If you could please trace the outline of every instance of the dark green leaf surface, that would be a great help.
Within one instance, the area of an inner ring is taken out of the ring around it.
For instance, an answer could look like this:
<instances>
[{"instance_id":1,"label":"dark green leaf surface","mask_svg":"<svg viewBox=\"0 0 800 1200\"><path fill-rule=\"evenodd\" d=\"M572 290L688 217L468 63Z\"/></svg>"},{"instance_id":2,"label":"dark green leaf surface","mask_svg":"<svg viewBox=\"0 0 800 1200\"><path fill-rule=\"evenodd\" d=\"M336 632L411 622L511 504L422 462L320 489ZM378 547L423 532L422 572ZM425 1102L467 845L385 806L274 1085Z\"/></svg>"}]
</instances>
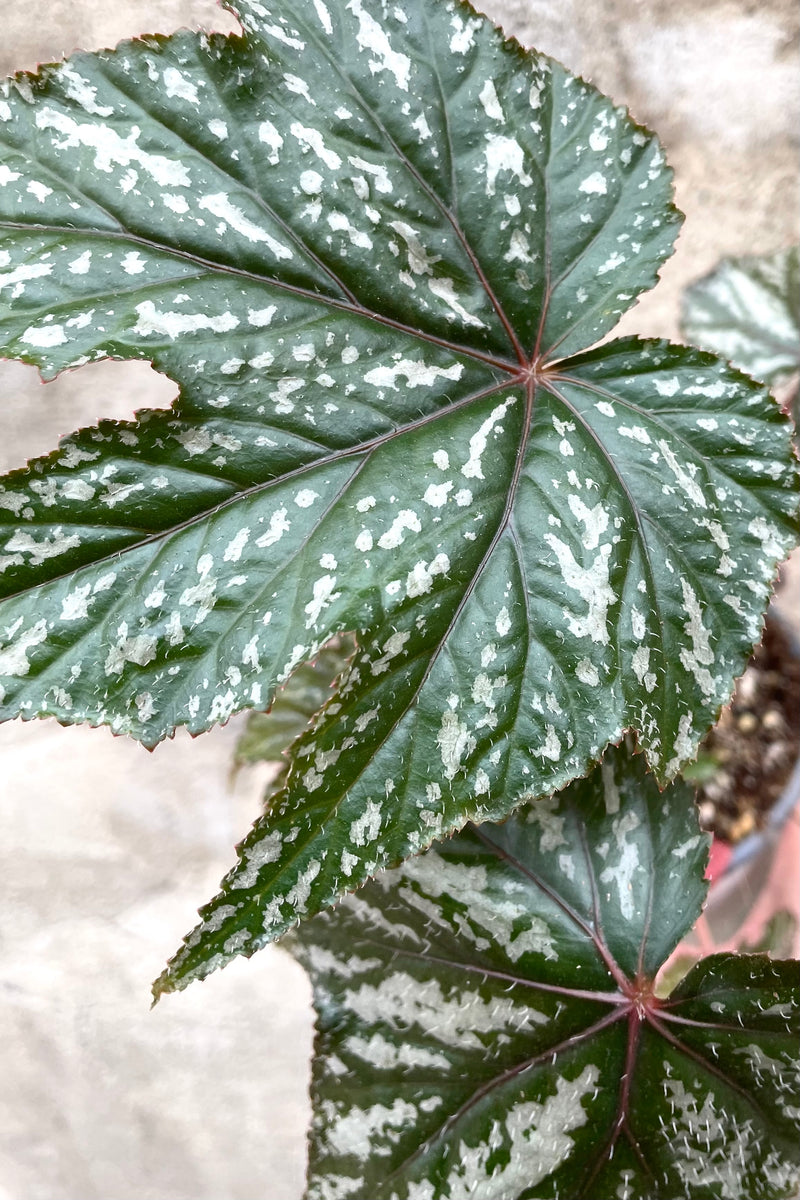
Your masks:
<instances>
[{"instance_id":1,"label":"dark green leaf surface","mask_svg":"<svg viewBox=\"0 0 800 1200\"><path fill-rule=\"evenodd\" d=\"M788 1195L798 1168L799 1101L797 964L720 954L697 965L672 997L659 1003L651 994L654 974L699 913L706 886L701 880L709 840L699 831L691 791L681 783L660 794L641 762L616 751L588 779L522 809L503 825L474 828L381 876L291 936L290 945L312 976L317 1017L308 1198L360 1200L574 1200L622 1197L626 1200L765 1200Z\"/></svg>"},{"instance_id":2,"label":"dark green leaf surface","mask_svg":"<svg viewBox=\"0 0 800 1200\"><path fill-rule=\"evenodd\" d=\"M676 413L672 383L686 366L686 351L625 341L573 361L570 376L555 379L541 395L517 489L528 516L510 521L491 546L491 557L478 565L463 552L425 603L401 603L376 635L365 637L333 701L294 747L288 781L239 848L239 861L156 987L170 991L283 933L300 916L317 911L385 865L392 865L469 820L500 820L518 803L565 784L632 724L659 774L670 778L693 751L697 734L727 696L714 668L737 662L738 620L746 614L753 639L769 579L763 556L767 526L752 518L748 543L724 527L747 493L731 479L750 472L750 486L777 495L752 456L752 445L766 435L750 417L749 397L735 401L730 372L696 354L684 378L720 399ZM749 442L746 450L712 465L697 455L692 473L676 463L669 485L652 466L653 445L664 447L662 405L687 439L699 426L734 421ZM538 473L558 485L564 459L582 463L581 478L596 485L570 492L566 511L553 504ZM624 486L601 447L625 429ZM567 438L554 426L562 401L570 404L574 457L561 454ZM749 588L734 592L731 577L749 558L753 571ZM504 464L498 459L486 478L494 484L503 479ZM716 610L704 602L713 589L723 598ZM622 425L621 414L634 412L636 425ZM703 497L718 494L712 517Z\"/></svg>"},{"instance_id":3,"label":"dark green leaf surface","mask_svg":"<svg viewBox=\"0 0 800 1200\"><path fill-rule=\"evenodd\" d=\"M688 341L720 354L754 377L771 383L800 370L800 249L795 246L770 256L748 256L724 260L714 271L686 290L683 307L683 331Z\"/></svg>"},{"instance_id":4,"label":"dark green leaf surface","mask_svg":"<svg viewBox=\"0 0 800 1200\"><path fill-rule=\"evenodd\" d=\"M667 780L689 759L756 641L774 568L795 540L796 479L784 423L763 391L707 354L628 338L582 354L655 279L679 222L658 142L592 88L550 60L522 50L463 4L301 1L267 6L241 1L244 39L188 34L146 39L16 78L0 97L0 291L3 352L38 364L45 376L102 356L150 359L181 386L175 409L75 434L56 453L5 479L0 492L0 694L3 714L107 724L152 746L182 724L196 734L244 707L267 709L276 689L337 633L356 632L360 649L338 694L294 752L294 767L267 826L257 825L207 924L173 965L169 987L247 950L468 819L502 816L525 797L549 792L583 772L626 727L635 728L653 769Z\"/></svg>"}]
</instances>

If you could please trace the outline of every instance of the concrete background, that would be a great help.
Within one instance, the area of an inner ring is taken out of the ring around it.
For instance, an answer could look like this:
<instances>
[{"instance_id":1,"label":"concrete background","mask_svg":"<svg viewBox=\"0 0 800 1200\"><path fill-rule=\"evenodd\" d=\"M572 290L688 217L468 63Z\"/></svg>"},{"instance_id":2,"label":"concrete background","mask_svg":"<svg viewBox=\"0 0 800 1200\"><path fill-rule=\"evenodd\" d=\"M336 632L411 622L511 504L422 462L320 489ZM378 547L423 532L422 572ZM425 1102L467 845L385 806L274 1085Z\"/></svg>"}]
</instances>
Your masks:
<instances>
[{"instance_id":1,"label":"concrete background","mask_svg":"<svg viewBox=\"0 0 800 1200\"><path fill-rule=\"evenodd\" d=\"M192 743L183 733L151 754L102 730L14 723L0 727L0 786L3 808L0 927L0 1200L298 1200L302 1193L311 1020L306 978L289 957L273 947L148 1010L150 983L232 861L232 847L256 814L265 774L252 770L231 781L229 765L237 721ZM548 52L601 87L661 134L677 176L677 199L688 218L675 255L663 271L662 283L624 321L624 331L675 337L680 291L727 254L772 251L797 239L799 93L798 8L790 0L676 0L486 0L490 15L523 42ZM175 389L144 364L103 363L84 368L43 387L31 367L0 362L0 468L6 470L54 447L57 436L103 416L128 417L136 407L169 404ZM232 31L237 24L210 0L127 0L109 6L91 0L5 0L0 74L143 32L169 32L183 24Z\"/></svg>"}]
</instances>

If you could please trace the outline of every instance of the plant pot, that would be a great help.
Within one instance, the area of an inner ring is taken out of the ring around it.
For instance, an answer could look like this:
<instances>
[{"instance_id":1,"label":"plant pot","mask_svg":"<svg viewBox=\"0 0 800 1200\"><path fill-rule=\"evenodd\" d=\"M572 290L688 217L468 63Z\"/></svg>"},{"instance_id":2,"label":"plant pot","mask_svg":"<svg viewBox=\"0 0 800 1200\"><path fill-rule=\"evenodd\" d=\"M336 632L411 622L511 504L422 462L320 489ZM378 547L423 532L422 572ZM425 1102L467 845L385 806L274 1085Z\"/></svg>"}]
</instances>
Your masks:
<instances>
[{"instance_id":1,"label":"plant pot","mask_svg":"<svg viewBox=\"0 0 800 1200\"><path fill-rule=\"evenodd\" d=\"M713 839L707 877L711 882L705 910L690 935L679 945L662 971L663 988L672 988L697 958L718 952L765 952L777 958L796 957L800 949L800 757L796 757L776 801L758 820L758 826L734 842L716 834ZM786 620L771 608L765 637L778 635L787 652L783 660L789 687L796 696L796 678L800 671L800 640ZM748 713L747 697L752 688L745 672L729 708L735 712L737 703ZM757 671L761 648L757 651L747 669ZM796 731L795 715L790 704L788 717ZM705 803L700 789L701 817ZM750 821L738 820L740 830ZM731 721L731 711L723 716ZM735 829L737 818L729 826Z\"/></svg>"}]
</instances>

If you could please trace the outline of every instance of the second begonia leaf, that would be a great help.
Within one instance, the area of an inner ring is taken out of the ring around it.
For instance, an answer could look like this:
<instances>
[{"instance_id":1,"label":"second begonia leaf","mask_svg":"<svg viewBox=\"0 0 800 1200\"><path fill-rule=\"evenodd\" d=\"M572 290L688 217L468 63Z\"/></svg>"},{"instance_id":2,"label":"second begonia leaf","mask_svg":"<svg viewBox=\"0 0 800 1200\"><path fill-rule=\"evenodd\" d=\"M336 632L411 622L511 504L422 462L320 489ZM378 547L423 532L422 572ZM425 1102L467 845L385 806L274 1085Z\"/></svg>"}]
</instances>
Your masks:
<instances>
[{"instance_id":1,"label":"second begonia leaf","mask_svg":"<svg viewBox=\"0 0 800 1200\"><path fill-rule=\"evenodd\" d=\"M800 371L800 247L793 246L769 255L750 255L722 260L714 270L690 286L683 297L682 331L688 340L706 349L723 355L741 369L756 378L772 384Z\"/></svg>"},{"instance_id":2,"label":"second begonia leaf","mask_svg":"<svg viewBox=\"0 0 800 1200\"><path fill-rule=\"evenodd\" d=\"M329 698L337 677L341 674L354 650L350 637L335 638L320 651L314 659L297 668L285 686L277 694L269 712L250 712L246 727L238 740L234 756L234 766L266 762L281 763L280 773L270 784L270 791L274 791L282 780L288 765L284 757L287 750L304 731Z\"/></svg>"},{"instance_id":3,"label":"second begonia leaf","mask_svg":"<svg viewBox=\"0 0 800 1200\"><path fill-rule=\"evenodd\" d=\"M677 229L670 174L656 139L595 89L543 56L521 49L463 3L294 0L271 5L239 0L243 38L182 33L131 42L12 79L0 96L0 334L3 353L37 364L45 377L103 356L149 359L181 387L174 409L76 433L51 455L4 479L0 493L0 681L3 715L108 725L151 746L183 725L196 734L244 707L267 708L276 688L335 634L355 632L360 648L337 695L293 753L294 768L265 825L256 826L223 895L169 977L169 987L258 944L468 818L501 816L527 796L550 792L581 773L629 726L661 779L673 777L719 710L757 637L773 571L795 539L796 477L783 421L764 391L710 355L628 337L585 352L654 281Z\"/></svg>"},{"instance_id":4,"label":"second begonia leaf","mask_svg":"<svg viewBox=\"0 0 800 1200\"><path fill-rule=\"evenodd\" d=\"M798 964L753 956L715 955L698 963L671 996L659 1000L654 992L656 973L701 911L709 839L699 828L693 793L681 782L661 794L641 761L615 749L588 778L521 809L504 824L470 828L370 883L291 935L290 946L311 975L317 1019L307 1200L612 1200L778 1200L791 1194L800 1170L800 1078L797 1070Z\"/></svg>"}]
</instances>

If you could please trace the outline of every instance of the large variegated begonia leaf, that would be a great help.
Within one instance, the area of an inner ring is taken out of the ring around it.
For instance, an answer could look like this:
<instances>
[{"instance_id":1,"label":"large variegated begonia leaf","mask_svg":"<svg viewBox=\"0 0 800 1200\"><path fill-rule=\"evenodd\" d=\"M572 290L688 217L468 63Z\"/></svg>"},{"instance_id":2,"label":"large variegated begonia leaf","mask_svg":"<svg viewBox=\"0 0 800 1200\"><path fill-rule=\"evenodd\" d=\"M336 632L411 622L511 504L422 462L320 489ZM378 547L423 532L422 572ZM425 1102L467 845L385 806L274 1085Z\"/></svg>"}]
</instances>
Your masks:
<instances>
[{"instance_id":1,"label":"large variegated begonia leaf","mask_svg":"<svg viewBox=\"0 0 800 1200\"><path fill-rule=\"evenodd\" d=\"M610 751L600 769L556 796L524 807L505 824L475 827L376 879L291 935L290 945L312 977L317 1024L313 1071L308 1200L672 1200L776 1200L789 1195L800 1171L800 1082L797 1059L800 1006L796 963L719 954L698 963L670 998L658 999L653 988L656 972L700 912L708 838L700 832L691 790L680 782L661 794L640 760Z\"/></svg>"},{"instance_id":2,"label":"large variegated begonia leaf","mask_svg":"<svg viewBox=\"0 0 800 1200\"><path fill-rule=\"evenodd\" d=\"M107 724L152 746L180 724L197 733L243 707L267 708L275 689L337 632L356 632L360 648L338 694L297 750L287 787L248 841L207 926L175 965L169 985L246 951L467 819L502 816L524 797L554 790L582 772L629 725L661 778L674 776L720 708L757 635L774 567L794 540L795 478L782 419L762 391L713 357L662 343L622 339L583 353L655 279L679 222L658 142L586 83L503 37L465 4L422 0L385 7L374 0L238 0L244 38L184 34L140 40L13 79L0 99L0 334L5 353L36 363L45 375L104 356L149 359L181 386L175 408L81 432L3 483L0 624L3 714Z\"/></svg>"}]
</instances>

